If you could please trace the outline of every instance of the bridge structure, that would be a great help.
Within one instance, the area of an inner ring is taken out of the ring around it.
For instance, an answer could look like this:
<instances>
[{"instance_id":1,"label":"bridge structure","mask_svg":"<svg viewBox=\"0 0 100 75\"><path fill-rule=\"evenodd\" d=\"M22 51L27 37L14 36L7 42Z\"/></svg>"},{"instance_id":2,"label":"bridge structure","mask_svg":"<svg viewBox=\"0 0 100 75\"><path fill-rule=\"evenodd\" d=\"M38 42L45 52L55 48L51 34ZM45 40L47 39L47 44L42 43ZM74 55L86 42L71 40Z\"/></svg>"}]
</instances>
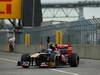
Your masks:
<instances>
[{"instance_id":1,"label":"bridge structure","mask_svg":"<svg viewBox=\"0 0 100 75\"><path fill-rule=\"evenodd\" d=\"M46 20L53 20L54 19L59 20L60 18L60 21L62 17L62 22L65 18L67 21L67 18L75 18L79 20L83 20L84 18L84 7L91 7L92 8L97 7L95 8L100 7L100 1L99 0L95 0L89 1L90 0L86 0L84 1L80 1L73 3L74 2L66 3L48 3L42 4L42 8L43 18L44 20L48 19Z\"/></svg>"}]
</instances>

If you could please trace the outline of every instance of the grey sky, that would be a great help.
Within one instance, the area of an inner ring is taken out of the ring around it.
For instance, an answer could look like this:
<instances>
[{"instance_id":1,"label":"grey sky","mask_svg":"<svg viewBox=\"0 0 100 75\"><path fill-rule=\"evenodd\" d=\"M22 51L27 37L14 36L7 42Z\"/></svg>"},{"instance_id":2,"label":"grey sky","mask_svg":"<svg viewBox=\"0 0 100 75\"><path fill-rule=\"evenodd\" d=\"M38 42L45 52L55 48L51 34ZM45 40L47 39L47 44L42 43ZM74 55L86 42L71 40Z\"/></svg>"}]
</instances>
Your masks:
<instances>
[{"instance_id":1,"label":"grey sky","mask_svg":"<svg viewBox=\"0 0 100 75\"><path fill-rule=\"evenodd\" d=\"M96 18L100 18L100 7L96 8L84 8L84 14L85 18L92 18L94 15ZM100 0L41 0L42 3L59 3L72 2L85 1L100 1Z\"/></svg>"}]
</instances>

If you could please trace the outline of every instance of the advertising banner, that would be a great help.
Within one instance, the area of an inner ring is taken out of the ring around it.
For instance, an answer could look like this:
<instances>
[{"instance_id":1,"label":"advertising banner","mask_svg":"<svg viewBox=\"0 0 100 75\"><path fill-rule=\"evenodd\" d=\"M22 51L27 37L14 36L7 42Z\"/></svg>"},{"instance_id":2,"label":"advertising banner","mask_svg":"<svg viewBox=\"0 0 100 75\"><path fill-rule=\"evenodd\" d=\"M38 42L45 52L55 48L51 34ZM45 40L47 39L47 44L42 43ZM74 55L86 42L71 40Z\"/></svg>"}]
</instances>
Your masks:
<instances>
[{"instance_id":1,"label":"advertising banner","mask_svg":"<svg viewBox=\"0 0 100 75\"><path fill-rule=\"evenodd\" d=\"M20 19L21 17L21 1L23 0L0 0L0 18L3 19L11 18L11 19L15 18L16 19Z\"/></svg>"}]
</instances>

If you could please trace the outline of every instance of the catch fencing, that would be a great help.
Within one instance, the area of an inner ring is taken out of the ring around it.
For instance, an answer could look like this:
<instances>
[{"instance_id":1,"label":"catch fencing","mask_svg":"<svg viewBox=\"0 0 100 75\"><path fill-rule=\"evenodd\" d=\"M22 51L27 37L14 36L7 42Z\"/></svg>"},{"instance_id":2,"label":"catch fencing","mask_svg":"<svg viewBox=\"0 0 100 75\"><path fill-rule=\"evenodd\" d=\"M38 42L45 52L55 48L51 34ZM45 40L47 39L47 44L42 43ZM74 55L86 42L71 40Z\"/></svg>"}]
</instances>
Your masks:
<instances>
[{"instance_id":1,"label":"catch fencing","mask_svg":"<svg viewBox=\"0 0 100 75\"><path fill-rule=\"evenodd\" d=\"M95 18L97 19L91 19L79 21L72 22L68 22L56 25L52 25L41 27L41 41L42 45L44 43L46 43L47 36L51 37L50 38L51 43L55 43L56 39L56 32L58 31L62 32L63 39L62 37L63 41L63 43L72 44L85 44L94 45L98 44L96 45L100 44L100 18Z\"/></svg>"}]
</instances>

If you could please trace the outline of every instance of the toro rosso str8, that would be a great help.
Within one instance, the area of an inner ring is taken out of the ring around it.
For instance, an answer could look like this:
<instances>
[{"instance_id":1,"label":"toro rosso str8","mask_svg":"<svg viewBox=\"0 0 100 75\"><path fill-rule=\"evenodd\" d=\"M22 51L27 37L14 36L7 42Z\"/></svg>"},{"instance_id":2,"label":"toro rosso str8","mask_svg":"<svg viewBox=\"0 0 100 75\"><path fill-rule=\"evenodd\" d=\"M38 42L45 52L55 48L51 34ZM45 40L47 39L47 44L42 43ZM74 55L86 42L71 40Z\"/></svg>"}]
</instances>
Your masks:
<instances>
[{"instance_id":1,"label":"toro rosso str8","mask_svg":"<svg viewBox=\"0 0 100 75\"><path fill-rule=\"evenodd\" d=\"M72 67L77 67L79 64L79 58L78 54L74 53L73 54L72 47L71 45L55 44L57 45L50 45L48 49L43 49L39 52L31 54L24 54L21 56L21 60L17 62L18 67L19 66L22 66L24 68L29 68L30 66L45 67L55 67L69 65Z\"/></svg>"}]
</instances>

